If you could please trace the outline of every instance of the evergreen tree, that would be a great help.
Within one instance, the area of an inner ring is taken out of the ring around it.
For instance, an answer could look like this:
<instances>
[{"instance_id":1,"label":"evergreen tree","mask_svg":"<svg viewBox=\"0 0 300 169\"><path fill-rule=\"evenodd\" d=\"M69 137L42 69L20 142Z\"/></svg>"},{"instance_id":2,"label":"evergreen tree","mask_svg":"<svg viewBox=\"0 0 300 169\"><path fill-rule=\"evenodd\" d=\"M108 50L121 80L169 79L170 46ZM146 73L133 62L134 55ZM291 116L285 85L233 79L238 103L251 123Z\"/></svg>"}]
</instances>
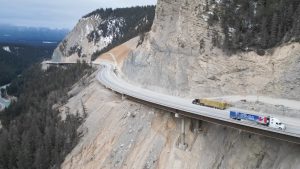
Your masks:
<instances>
[{"instance_id":1,"label":"evergreen tree","mask_svg":"<svg viewBox=\"0 0 300 169\"><path fill-rule=\"evenodd\" d=\"M291 27L292 29L293 23L293 17L294 11L293 4L289 4L289 6L290 7L286 8L286 16L285 18L281 18L281 20L286 20L286 24L284 25L286 25L286 29L285 29L286 31L290 29Z\"/></svg>"},{"instance_id":2,"label":"evergreen tree","mask_svg":"<svg viewBox=\"0 0 300 169\"><path fill-rule=\"evenodd\" d=\"M300 39L300 16L299 18L300 14L300 3L297 8L293 17L293 34L295 37L298 42Z\"/></svg>"},{"instance_id":3,"label":"evergreen tree","mask_svg":"<svg viewBox=\"0 0 300 169\"><path fill-rule=\"evenodd\" d=\"M277 13L274 13L272 18L271 29L270 33L269 46L272 45L276 44L277 40L278 26L278 17Z\"/></svg>"},{"instance_id":4,"label":"evergreen tree","mask_svg":"<svg viewBox=\"0 0 300 169\"><path fill-rule=\"evenodd\" d=\"M268 45L269 34L267 28L268 30L267 25L267 19L265 17L262 19L261 30L261 35L260 46L261 44L262 48L266 48Z\"/></svg>"},{"instance_id":5,"label":"evergreen tree","mask_svg":"<svg viewBox=\"0 0 300 169\"><path fill-rule=\"evenodd\" d=\"M5 146L0 146L0 168L9 168L8 164L9 162L9 156L10 152L9 152L10 150L8 149L10 149L8 145L9 145L8 135L8 131L6 129L2 129L1 134L0 141L0 145L7 145Z\"/></svg>"},{"instance_id":6,"label":"evergreen tree","mask_svg":"<svg viewBox=\"0 0 300 169\"><path fill-rule=\"evenodd\" d=\"M21 169L25 169L32 168L31 164L33 159L32 154L32 152L30 150L31 145L30 144L30 138L27 136L29 136L25 131L22 136L22 138L20 148L18 151L17 158L17 168Z\"/></svg>"},{"instance_id":7,"label":"evergreen tree","mask_svg":"<svg viewBox=\"0 0 300 169\"><path fill-rule=\"evenodd\" d=\"M299 28L298 23L300 14L298 9L300 4L300 1L292 0L224 0L219 3L214 3L216 12L217 18L221 18L220 24L224 35L224 39L222 49L233 52L245 49L246 48L253 50L264 48L263 49L270 48L280 44L297 38ZM236 31L231 31L232 27Z\"/></svg>"},{"instance_id":8,"label":"evergreen tree","mask_svg":"<svg viewBox=\"0 0 300 169\"><path fill-rule=\"evenodd\" d=\"M39 169L43 169L47 168L48 164L48 155L45 150L44 146L40 146L37 150L35 154L34 168Z\"/></svg>"},{"instance_id":9,"label":"evergreen tree","mask_svg":"<svg viewBox=\"0 0 300 169\"><path fill-rule=\"evenodd\" d=\"M59 168L65 157L77 143L80 133L77 133L78 126L82 123L82 119L79 115L69 114L67 119L61 120L59 111L51 107L55 104L64 102L65 97L70 87L86 73L91 73L91 68L86 64L76 63L78 64L66 66L65 68L57 67L51 67L46 71L42 71L39 65L35 65L31 68L22 74L22 78L17 80L25 81L21 83L12 83L10 87L14 87L15 84L22 84L18 89L20 94L17 102L13 104L7 109L0 113L0 116L3 127L0 131L0 168L23 168L27 169L34 168L40 168L44 169L51 168Z\"/></svg>"}]
</instances>

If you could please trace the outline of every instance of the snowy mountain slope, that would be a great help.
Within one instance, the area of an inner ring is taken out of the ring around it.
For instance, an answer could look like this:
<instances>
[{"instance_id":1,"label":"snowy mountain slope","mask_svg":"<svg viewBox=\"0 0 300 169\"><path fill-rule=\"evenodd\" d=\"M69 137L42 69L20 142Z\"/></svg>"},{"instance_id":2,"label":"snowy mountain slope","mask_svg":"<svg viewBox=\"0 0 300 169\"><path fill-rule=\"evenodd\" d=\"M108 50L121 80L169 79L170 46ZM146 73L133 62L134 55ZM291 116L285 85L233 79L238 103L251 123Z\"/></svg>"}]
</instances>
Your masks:
<instances>
[{"instance_id":1,"label":"snowy mountain slope","mask_svg":"<svg viewBox=\"0 0 300 169\"><path fill-rule=\"evenodd\" d=\"M144 32L149 31L152 25L154 17L155 6L148 6L146 7L137 7L117 9L99 9L88 14L79 20L79 21L75 27L59 45L53 54L52 60L62 62L74 62L77 60L84 60L90 62L93 55L98 56L101 50L107 47L124 42Z\"/></svg>"}]
</instances>

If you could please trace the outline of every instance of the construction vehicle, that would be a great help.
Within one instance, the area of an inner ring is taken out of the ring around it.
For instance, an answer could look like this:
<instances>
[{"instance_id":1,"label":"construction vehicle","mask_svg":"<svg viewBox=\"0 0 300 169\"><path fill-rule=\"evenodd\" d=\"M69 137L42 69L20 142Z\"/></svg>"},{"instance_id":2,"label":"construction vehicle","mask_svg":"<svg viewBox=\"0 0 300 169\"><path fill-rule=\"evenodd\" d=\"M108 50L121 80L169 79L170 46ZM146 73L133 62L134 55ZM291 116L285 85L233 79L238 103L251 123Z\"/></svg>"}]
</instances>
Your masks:
<instances>
[{"instance_id":1,"label":"construction vehicle","mask_svg":"<svg viewBox=\"0 0 300 169\"><path fill-rule=\"evenodd\" d=\"M287 127L283 124L282 124L280 120L276 118L268 116L262 116L246 113L239 112L237 111L232 111L231 109L230 114L230 118L237 120L245 120L255 122L258 124L259 124L282 130L285 130L286 128Z\"/></svg>"},{"instance_id":2,"label":"construction vehicle","mask_svg":"<svg viewBox=\"0 0 300 169\"><path fill-rule=\"evenodd\" d=\"M208 107L219 109L224 110L231 106L231 105L225 102L213 100L205 99L195 99L191 102L194 104L195 104Z\"/></svg>"}]
</instances>

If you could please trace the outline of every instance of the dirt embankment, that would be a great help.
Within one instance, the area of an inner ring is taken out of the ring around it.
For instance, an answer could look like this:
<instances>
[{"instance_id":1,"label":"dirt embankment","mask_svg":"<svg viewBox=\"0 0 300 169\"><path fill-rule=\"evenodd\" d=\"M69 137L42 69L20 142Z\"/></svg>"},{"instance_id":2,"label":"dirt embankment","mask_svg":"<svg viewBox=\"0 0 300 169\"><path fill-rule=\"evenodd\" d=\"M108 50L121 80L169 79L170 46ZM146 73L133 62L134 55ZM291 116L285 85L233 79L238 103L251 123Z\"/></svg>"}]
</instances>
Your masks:
<instances>
[{"instance_id":1,"label":"dirt embankment","mask_svg":"<svg viewBox=\"0 0 300 169\"><path fill-rule=\"evenodd\" d=\"M93 63L99 64L102 60L108 60L114 63L120 67L118 68L122 68L124 61L131 53L134 49L136 49L138 42L139 37L137 37L128 41L123 44L120 45L105 53L99 56Z\"/></svg>"}]
</instances>

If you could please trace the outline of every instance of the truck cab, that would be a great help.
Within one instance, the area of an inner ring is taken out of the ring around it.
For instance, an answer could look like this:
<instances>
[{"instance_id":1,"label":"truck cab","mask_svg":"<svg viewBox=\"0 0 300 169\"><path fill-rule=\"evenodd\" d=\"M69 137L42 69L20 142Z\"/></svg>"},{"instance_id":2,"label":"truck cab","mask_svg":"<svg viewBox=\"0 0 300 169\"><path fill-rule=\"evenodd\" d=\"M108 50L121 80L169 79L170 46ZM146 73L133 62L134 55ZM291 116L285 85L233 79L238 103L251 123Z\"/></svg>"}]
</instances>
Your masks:
<instances>
[{"instance_id":1,"label":"truck cab","mask_svg":"<svg viewBox=\"0 0 300 169\"><path fill-rule=\"evenodd\" d=\"M269 126L269 127L276 128L281 130L285 130L286 128L286 127L279 119L272 117L270 117Z\"/></svg>"}]
</instances>

